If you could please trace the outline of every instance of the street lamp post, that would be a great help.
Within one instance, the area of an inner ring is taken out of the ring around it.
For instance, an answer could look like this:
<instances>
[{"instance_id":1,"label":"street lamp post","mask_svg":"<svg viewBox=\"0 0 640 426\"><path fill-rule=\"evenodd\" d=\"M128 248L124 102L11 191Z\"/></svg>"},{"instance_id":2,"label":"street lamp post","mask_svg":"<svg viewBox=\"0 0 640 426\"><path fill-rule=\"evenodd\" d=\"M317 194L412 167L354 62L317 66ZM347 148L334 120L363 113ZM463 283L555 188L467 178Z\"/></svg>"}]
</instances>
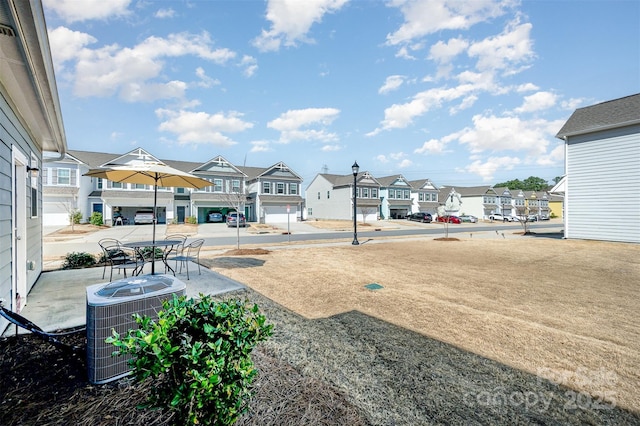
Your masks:
<instances>
[{"instance_id":1,"label":"street lamp post","mask_svg":"<svg viewBox=\"0 0 640 426\"><path fill-rule=\"evenodd\" d=\"M354 237L352 245L359 245L357 238L357 194L356 189L357 181L357 177L359 170L359 166L356 161L352 166L353 180L354 178L353 185L353 211L354 233Z\"/></svg>"}]
</instances>

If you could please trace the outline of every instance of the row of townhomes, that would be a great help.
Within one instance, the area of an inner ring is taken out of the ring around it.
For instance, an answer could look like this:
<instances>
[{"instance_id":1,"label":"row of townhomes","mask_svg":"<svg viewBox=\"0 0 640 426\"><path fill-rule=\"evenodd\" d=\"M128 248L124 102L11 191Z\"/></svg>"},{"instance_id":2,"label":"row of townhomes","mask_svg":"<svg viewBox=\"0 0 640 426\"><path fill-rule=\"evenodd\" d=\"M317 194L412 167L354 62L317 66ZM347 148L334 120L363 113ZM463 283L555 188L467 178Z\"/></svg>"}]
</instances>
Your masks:
<instances>
[{"instance_id":1,"label":"row of townhomes","mask_svg":"<svg viewBox=\"0 0 640 426\"><path fill-rule=\"evenodd\" d=\"M450 215L466 214L486 219L493 214L501 214L505 216L518 216L524 213L536 215L540 217L562 217L562 198L543 192L513 190L488 186L462 187L437 186L427 179L409 181L400 175L375 178L368 172L357 173L355 181L356 189L356 210L357 220L365 222L380 219L404 219L411 213L424 212L429 213L435 218L441 211L439 207L445 205L447 198L454 194L461 202L458 210L444 212ZM306 219L353 219L353 191L354 179L353 175L318 174L310 184L305 193Z\"/></svg>"},{"instance_id":2,"label":"row of townhomes","mask_svg":"<svg viewBox=\"0 0 640 426\"><path fill-rule=\"evenodd\" d=\"M136 211L153 209L153 185L122 183L84 176L89 169L133 165L140 161L160 162L210 181L211 185L201 189L177 188L157 188L157 223L184 222L188 216L196 217L199 223L207 222L208 213L217 212L224 214L238 209L244 212L248 221L267 223L280 223L300 219L303 201L301 194L302 178L281 161L267 168L235 166L219 155L203 163L159 159L143 149L139 148L123 155L95 152L69 150L61 160L45 162L42 172L44 225L68 225L70 212L79 211L86 222L93 212L102 213L105 224L113 224L116 216L121 217L124 223L133 223Z\"/></svg>"},{"instance_id":3,"label":"row of townhomes","mask_svg":"<svg viewBox=\"0 0 640 426\"><path fill-rule=\"evenodd\" d=\"M265 168L237 166L218 156L204 163L164 160L160 160L140 147L123 155L95 152L69 150L63 158L44 162L42 169L43 201L43 225L67 225L71 211L79 211L86 222L94 211L101 213L106 224L115 224L114 218L119 217L124 224L133 224L136 211L150 210L153 203L153 189L151 185L121 183L84 176L89 169L119 166L131 166L140 161L160 162L210 181L211 185L202 189L174 188L158 188L156 215L159 223L184 222L189 215L195 217L198 223L206 222L210 213L217 212L224 215L237 209L244 211L248 221L273 224L306 219L353 219L353 175L318 174L306 190L306 200L301 197L302 178L282 162ZM447 214L470 214L484 219L496 213L510 216L526 212L544 217L550 216L550 196L545 193L511 191L507 188L479 187L438 187L428 179L409 181L400 175L375 178L368 171L356 175L356 216L360 221L403 219L414 212L428 212L434 216L438 216L438 209L453 192L462 202L459 211L448 211Z\"/></svg>"}]
</instances>

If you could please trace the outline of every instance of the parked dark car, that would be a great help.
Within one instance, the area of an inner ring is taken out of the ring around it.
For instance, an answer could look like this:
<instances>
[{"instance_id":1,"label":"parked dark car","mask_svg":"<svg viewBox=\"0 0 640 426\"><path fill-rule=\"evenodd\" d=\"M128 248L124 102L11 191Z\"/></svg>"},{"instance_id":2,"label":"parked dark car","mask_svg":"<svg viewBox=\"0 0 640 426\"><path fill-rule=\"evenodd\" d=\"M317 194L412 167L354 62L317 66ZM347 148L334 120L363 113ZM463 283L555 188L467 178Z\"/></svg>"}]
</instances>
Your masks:
<instances>
[{"instance_id":1,"label":"parked dark car","mask_svg":"<svg viewBox=\"0 0 640 426\"><path fill-rule=\"evenodd\" d=\"M226 221L226 223L228 227L238 227L236 226L245 227L246 225L246 219L244 215L245 214L240 213L239 216L239 223L238 220L238 213L234 212L227 214Z\"/></svg>"},{"instance_id":2,"label":"parked dark car","mask_svg":"<svg viewBox=\"0 0 640 426\"><path fill-rule=\"evenodd\" d=\"M416 212L418 213L413 213L407 216L407 219L413 221L418 221L424 223L430 223L432 222L432 218L431 214L423 212Z\"/></svg>"},{"instance_id":3,"label":"parked dark car","mask_svg":"<svg viewBox=\"0 0 640 426\"><path fill-rule=\"evenodd\" d=\"M219 223L223 222L223 216L221 213L217 212L209 212L207 218L207 222L212 223Z\"/></svg>"},{"instance_id":4,"label":"parked dark car","mask_svg":"<svg viewBox=\"0 0 640 426\"><path fill-rule=\"evenodd\" d=\"M459 224L461 223L461 219L459 217L455 216L438 216L437 221L439 222L448 223L446 222L451 223Z\"/></svg>"}]
</instances>

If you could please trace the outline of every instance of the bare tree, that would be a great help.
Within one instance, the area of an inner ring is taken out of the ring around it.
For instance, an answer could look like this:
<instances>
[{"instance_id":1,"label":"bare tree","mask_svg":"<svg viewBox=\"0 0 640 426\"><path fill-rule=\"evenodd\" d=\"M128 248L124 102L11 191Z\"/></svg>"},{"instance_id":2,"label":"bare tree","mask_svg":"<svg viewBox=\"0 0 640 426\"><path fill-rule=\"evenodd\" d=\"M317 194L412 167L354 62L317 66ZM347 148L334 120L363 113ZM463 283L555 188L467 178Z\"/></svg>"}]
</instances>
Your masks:
<instances>
[{"instance_id":1,"label":"bare tree","mask_svg":"<svg viewBox=\"0 0 640 426\"><path fill-rule=\"evenodd\" d=\"M234 188L229 188L229 190L224 193L223 199L236 211L237 215L236 225L237 249L240 249L240 214L244 215L245 206L248 194L245 186L243 190L242 186L241 188L234 190ZM247 226L245 217L245 227Z\"/></svg>"},{"instance_id":2,"label":"bare tree","mask_svg":"<svg viewBox=\"0 0 640 426\"><path fill-rule=\"evenodd\" d=\"M77 195L73 194L66 198L59 204L64 208L67 213L68 218L73 232L75 230L76 218L79 211L77 204Z\"/></svg>"}]
</instances>

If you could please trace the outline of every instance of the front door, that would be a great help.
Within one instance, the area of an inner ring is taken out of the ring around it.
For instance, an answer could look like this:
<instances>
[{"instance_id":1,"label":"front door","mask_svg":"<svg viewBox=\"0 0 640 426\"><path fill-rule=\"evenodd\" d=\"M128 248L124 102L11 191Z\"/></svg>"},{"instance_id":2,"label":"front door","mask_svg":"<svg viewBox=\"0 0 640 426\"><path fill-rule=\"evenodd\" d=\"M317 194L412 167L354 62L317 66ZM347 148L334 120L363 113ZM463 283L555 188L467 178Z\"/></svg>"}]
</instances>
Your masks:
<instances>
[{"instance_id":1,"label":"front door","mask_svg":"<svg viewBox=\"0 0 640 426\"><path fill-rule=\"evenodd\" d=\"M13 227L13 244L14 248L13 253L11 308L12 311L19 313L26 303L27 289L27 234L26 230L27 206L26 204L27 200L26 194L27 190L27 157L14 147L13 152L13 167L14 171L13 188L13 209L12 213Z\"/></svg>"},{"instance_id":2,"label":"front door","mask_svg":"<svg viewBox=\"0 0 640 426\"><path fill-rule=\"evenodd\" d=\"M178 206L176 207L177 213L177 222L180 223L184 223L185 221L185 206Z\"/></svg>"}]
</instances>

